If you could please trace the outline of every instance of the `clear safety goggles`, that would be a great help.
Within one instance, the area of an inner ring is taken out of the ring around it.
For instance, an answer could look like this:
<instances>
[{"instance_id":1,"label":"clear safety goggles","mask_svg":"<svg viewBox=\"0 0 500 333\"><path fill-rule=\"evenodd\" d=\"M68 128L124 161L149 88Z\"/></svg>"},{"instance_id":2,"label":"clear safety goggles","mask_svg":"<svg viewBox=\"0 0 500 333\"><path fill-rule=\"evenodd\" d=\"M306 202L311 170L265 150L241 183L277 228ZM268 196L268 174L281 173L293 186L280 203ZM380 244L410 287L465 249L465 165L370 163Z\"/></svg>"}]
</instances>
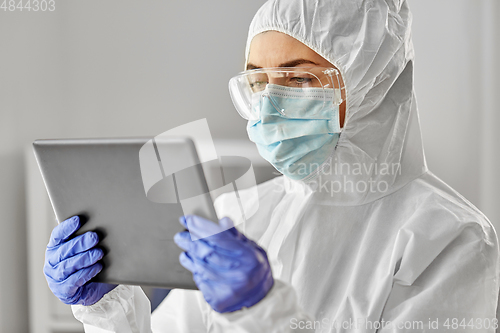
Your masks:
<instances>
[{"instance_id":1,"label":"clear safety goggles","mask_svg":"<svg viewBox=\"0 0 500 333\"><path fill-rule=\"evenodd\" d=\"M264 68L245 71L230 79L229 84L229 90L234 105L240 115L247 120L259 120L260 105L264 98L268 98L273 107L284 117L295 117L300 114L309 112L310 117L312 112L320 114L326 110L331 110L333 106L341 104L345 97L344 89L340 83L340 75L337 69L321 67L281 67L279 68ZM313 112L310 108L309 100L315 100L315 106Z\"/></svg>"}]
</instances>

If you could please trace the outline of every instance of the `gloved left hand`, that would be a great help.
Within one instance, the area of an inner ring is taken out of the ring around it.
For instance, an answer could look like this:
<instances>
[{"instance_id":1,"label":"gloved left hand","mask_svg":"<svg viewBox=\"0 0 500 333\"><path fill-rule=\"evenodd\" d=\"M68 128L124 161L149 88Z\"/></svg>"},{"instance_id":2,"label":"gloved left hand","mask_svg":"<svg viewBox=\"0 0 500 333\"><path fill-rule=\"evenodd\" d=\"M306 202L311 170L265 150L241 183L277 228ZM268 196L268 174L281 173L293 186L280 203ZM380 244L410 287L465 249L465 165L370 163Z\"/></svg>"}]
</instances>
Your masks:
<instances>
[{"instance_id":1,"label":"gloved left hand","mask_svg":"<svg viewBox=\"0 0 500 333\"><path fill-rule=\"evenodd\" d=\"M195 215L190 215L180 218L181 223L188 231L181 232L175 235L174 239L177 245L186 251L181 254L180 263L193 273L193 279L209 305L216 311L220 313L236 311L244 307L250 307L264 298L273 285L274 281L266 253L263 249L254 242L248 239L234 227L233 222L227 217L220 220L218 224ZM210 234L211 236L192 241L190 233L197 238Z\"/></svg>"}]
</instances>

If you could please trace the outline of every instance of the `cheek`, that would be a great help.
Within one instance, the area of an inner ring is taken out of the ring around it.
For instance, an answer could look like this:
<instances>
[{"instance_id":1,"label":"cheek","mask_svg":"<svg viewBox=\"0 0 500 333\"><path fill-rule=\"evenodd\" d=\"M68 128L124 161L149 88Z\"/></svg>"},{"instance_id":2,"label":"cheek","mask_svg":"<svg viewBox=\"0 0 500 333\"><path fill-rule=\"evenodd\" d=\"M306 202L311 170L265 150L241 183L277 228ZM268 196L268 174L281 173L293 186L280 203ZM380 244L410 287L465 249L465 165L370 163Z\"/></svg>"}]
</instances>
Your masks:
<instances>
[{"instance_id":1,"label":"cheek","mask_svg":"<svg viewBox=\"0 0 500 333\"><path fill-rule=\"evenodd\" d=\"M344 124L345 117L346 105L346 101L343 101L341 105L340 103L339 110L339 117L340 127L343 128Z\"/></svg>"}]
</instances>

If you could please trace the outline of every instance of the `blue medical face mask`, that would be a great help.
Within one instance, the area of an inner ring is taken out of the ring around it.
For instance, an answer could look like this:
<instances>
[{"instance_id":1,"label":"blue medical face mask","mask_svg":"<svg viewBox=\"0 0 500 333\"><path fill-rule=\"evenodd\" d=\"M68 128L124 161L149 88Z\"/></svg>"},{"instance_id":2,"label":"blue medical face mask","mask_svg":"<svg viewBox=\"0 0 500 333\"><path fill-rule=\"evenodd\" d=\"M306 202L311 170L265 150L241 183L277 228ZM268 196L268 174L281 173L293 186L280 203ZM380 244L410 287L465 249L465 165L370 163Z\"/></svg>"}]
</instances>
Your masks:
<instances>
[{"instance_id":1,"label":"blue medical face mask","mask_svg":"<svg viewBox=\"0 0 500 333\"><path fill-rule=\"evenodd\" d=\"M250 140L256 143L260 155L269 162L279 171L291 179L298 180L305 178L316 170L333 154L340 134L339 113L339 106L325 100L323 96L319 97L317 93L318 88L292 88L268 84L265 90L255 97L252 107L259 116L259 120L250 120L247 125L247 130ZM327 97L334 95L334 89L328 89Z\"/></svg>"}]
</instances>

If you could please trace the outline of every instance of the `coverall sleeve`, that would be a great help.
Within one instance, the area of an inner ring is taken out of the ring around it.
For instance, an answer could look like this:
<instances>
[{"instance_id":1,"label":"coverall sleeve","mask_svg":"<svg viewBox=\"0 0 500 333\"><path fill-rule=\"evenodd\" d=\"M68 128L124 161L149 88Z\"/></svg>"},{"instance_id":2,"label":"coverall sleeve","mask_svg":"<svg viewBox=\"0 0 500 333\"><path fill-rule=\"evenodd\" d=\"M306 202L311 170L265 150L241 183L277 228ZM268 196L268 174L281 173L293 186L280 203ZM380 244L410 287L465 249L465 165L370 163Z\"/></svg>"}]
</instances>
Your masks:
<instances>
[{"instance_id":1,"label":"coverall sleeve","mask_svg":"<svg viewBox=\"0 0 500 333\"><path fill-rule=\"evenodd\" d=\"M140 287L120 285L92 306L72 306L73 313L76 319L83 323L86 333L139 333L151 332L156 333L205 332L206 328L201 309L208 306L204 301L199 291L173 289L151 316L150 302Z\"/></svg>"},{"instance_id":2,"label":"coverall sleeve","mask_svg":"<svg viewBox=\"0 0 500 333\"><path fill-rule=\"evenodd\" d=\"M132 286L119 285L96 303L90 306L76 305L71 306L73 313L76 319L83 323L84 327L86 333L138 333L151 332L151 327L150 302L140 287Z\"/></svg>"},{"instance_id":3,"label":"coverall sleeve","mask_svg":"<svg viewBox=\"0 0 500 333\"><path fill-rule=\"evenodd\" d=\"M311 332L294 325L292 319L308 320L307 316L299 308L295 293L291 286L276 279L274 286L263 300L250 308L245 308L236 312L220 314L212 310L203 298L201 292L186 290L172 290L167 297L150 317L150 303L140 287L125 286L121 285L106 295L98 302L91 306L72 305L74 316L83 323L86 333L139 333L150 332L156 333L221 332L241 333L266 332L272 333L285 332Z\"/></svg>"},{"instance_id":4,"label":"coverall sleeve","mask_svg":"<svg viewBox=\"0 0 500 333\"><path fill-rule=\"evenodd\" d=\"M378 332L384 333L393 332L485 332L494 333L497 326L496 311L498 292L498 247L495 234L487 238L478 224L463 228L457 236L440 250L433 253L430 249L437 248L428 242L418 242L418 235L413 234L404 252L399 270L394 277L394 283L383 311Z\"/></svg>"}]
</instances>

